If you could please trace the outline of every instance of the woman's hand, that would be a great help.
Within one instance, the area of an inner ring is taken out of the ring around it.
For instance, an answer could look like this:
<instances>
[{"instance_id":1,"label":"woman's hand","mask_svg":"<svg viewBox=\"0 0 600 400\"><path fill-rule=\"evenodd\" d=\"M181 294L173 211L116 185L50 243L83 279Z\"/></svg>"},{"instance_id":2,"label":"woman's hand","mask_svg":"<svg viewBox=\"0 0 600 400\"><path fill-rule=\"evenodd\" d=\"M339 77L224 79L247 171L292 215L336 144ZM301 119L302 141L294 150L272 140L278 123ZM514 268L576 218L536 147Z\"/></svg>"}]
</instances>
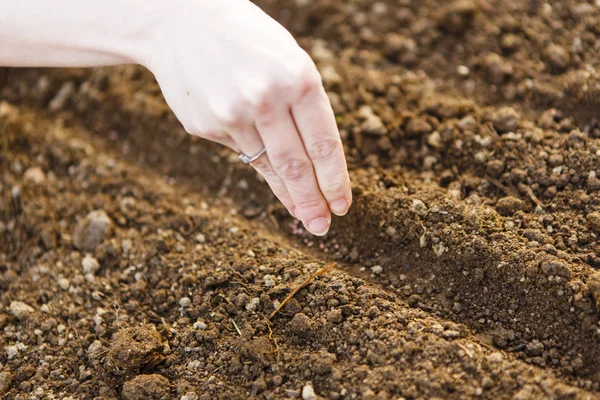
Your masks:
<instances>
[{"instance_id":1,"label":"woman's hand","mask_svg":"<svg viewBox=\"0 0 600 400\"><path fill-rule=\"evenodd\" d=\"M327 234L331 220L330 210L337 215L345 215L351 203L351 191L344 153L333 112L316 67L305 51L300 48L290 33L248 0L192 1L175 1L177 9L165 6L165 16L155 30L155 39L147 66L155 75L170 106L189 133L226 145L238 152L252 157L266 147L266 153L251 164L266 180L275 194L293 216L303 221L306 228L315 235Z\"/></svg>"},{"instance_id":2,"label":"woman's hand","mask_svg":"<svg viewBox=\"0 0 600 400\"><path fill-rule=\"evenodd\" d=\"M345 214L351 202L351 192L344 154L333 113L315 65L287 31L248 0L62 0L58 3L43 0L0 1L0 66L86 67L138 63L148 67L155 75L169 104L188 132L226 145L251 157L266 149L266 153L251 163L265 178L276 195L294 216L302 220L308 230L317 235L325 235L331 222L330 210L339 215Z\"/></svg>"}]
</instances>

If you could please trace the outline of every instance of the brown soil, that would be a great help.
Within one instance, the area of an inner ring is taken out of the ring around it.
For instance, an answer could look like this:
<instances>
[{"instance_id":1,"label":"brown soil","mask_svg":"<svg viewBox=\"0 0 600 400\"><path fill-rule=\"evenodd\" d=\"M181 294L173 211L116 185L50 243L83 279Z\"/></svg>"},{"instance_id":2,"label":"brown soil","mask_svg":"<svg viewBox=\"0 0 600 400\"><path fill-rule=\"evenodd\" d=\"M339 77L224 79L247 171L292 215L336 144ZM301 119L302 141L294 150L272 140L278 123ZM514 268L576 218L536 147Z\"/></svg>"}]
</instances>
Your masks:
<instances>
[{"instance_id":1,"label":"brown soil","mask_svg":"<svg viewBox=\"0 0 600 400\"><path fill-rule=\"evenodd\" d=\"M418 1L372 2L262 0L258 3L289 28L316 60L338 116L353 179L355 202L348 216L335 220L330 234L322 240L311 236L278 204L260 179L226 150L186 134L166 106L149 72L132 66L90 70L11 70L0 98L1 175L0 270L0 397L9 399L84 398L164 399L259 398L318 397L337 399L504 398L599 399L600 393L600 127L597 120L600 10L595 1ZM333 260L338 267L312 280L269 322L266 318L297 285Z\"/></svg>"}]
</instances>

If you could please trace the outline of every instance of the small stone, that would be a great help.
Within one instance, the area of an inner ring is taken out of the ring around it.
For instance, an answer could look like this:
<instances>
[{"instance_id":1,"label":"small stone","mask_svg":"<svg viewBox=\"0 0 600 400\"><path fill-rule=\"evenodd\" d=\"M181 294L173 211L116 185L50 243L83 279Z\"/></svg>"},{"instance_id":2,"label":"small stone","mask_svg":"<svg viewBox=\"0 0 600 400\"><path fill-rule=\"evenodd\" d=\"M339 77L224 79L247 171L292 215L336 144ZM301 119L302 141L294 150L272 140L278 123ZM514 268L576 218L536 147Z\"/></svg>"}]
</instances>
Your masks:
<instances>
[{"instance_id":1,"label":"small stone","mask_svg":"<svg viewBox=\"0 0 600 400\"><path fill-rule=\"evenodd\" d=\"M457 74L460 76L465 77L469 75L470 71L468 67L464 65L458 65L456 69Z\"/></svg>"},{"instance_id":2,"label":"small stone","mask_svg":"<svg viewBox=\"0 0 600 400\"><path fill-rule=\"evenodd\" d=\"M302 399L305 400L317 400L317 397L314 390L312 383L307 383L302 389Z\"/></svg>"},{"instance_id":3,"label":"small stone","mask_svg":"<svg viewBox=\"0 0 600 400\"><path fill-rule=\"evenodd\" d=\"M533 341L527 344L525 348L525 351L528 356L532 357L541 356L543 353L544 349L544 345L540 342L536 340L533 340Z\"/></svg>"},{"instance_id":4,"label":"small stone","mask_svg":"<svg viewBox=\"0 0 600 400\"><path fill-rule=\"evenodd\" d=\"M494 363L498 363L503 361L504 357L500 352L496 352L489 354L487 357L488 362Z\"/></svg>"},{"instance_id":5,"label":"small stone","mask_svg":"<svg viewBox=\"0 0 600 400\"><path fill-rule=\"evenodd\" d=\"M41 168L37 167L31 167L26 170L23 176L24 181L33 183L37 185L44 183L46 180L46 176L44 172Z\"/></svg>"},{"instance_id":6,"label":"small stone","mask_svg":"<svg viewBox=\"0 0 600 400\"><path fill-rule=\"evenodd\" d=\"M571 279L572 272L565 263L557 259L558 260L547 261L542 263L541 268L543 273L548 276L559 276L567 279Z\"/></svg>"},{"instance_id":7,"label":"small stone","mask_svg":"<svg viewBox=\"0 0 600 400\"><path fill-rule=\"evenodd\" d=\"M260 303L260 298L256 297L254 298L252 298L245 307L247 311L255 311Z\"/></svg>"},{"instance_id":8,"label":"small stone","mask_svg":"<svg viewBox=\"0 0 600 400\"><path fill-rule=\"evenodd\" d=\"M22 320L26 318L35 312L35 309L27 304L23 302L19 301L12 301L10 304L10 310L13 314L14 316L20 320Z\"/></svg>"},{"instance_id":9,"label":"small stone","mask_svg":"<svg viewBox=\"0 0 600 400\"><path fill-rule=\"evenodd\" d=\"M411 211L412 211L421 216L425 216L426 215L428 211L427 207L422 200L418 199L413 199L411 207Z\"/></svg>"},{"instance_id":10,"label":"small stone","mask_svg":"<svg viewBox=\"0 0 600 400\"><path fill-rule=\"evenodd\" d=\"M70 286L70 284L69 280L63 277L60 278L56 280L59 286L62 290L68 290Z\"/></svg>"},{"instance_id":11,"label":"small stone","mask_svg":"<svg viewBox=\"0 0 600 400\"><path fill-rule=\"evenodd\" d=\"M73 245L80 250L92 251L109 235L112 227L112 221L104 211L100 210L96 210L91 212L76 225L73 234Z\"/></svg>"},{"instance_id":12,"label":"small stone","mask_svg":"<svg viewBox=\"0 0 600 400\"><path fill-rule=\"evenodd\" d=\"M383 271L383 270L382 266L378 265L374 265L376 266L371 267L371 271L374 275L378 275L382 273Z\"/></svg>"},{"instance_id":13,"label":"small stone","mask_svg":"<svg viewBox=\"0 0 600 400\"><path fill-rule=\"evenodd\" d=\"M595 191L600 189L600 180L597 176L596 171L593 170L588 173L588 176L586 180L586 187L591 191Z\"/></svg>"},{"instance_id":14,"label":"small stone","mask_svg":"<svg viewBox=\"0 0 600 400\"><path fill-rule=\"evenodd\" d=\"M201 243L201 244L206 242L206 239L204 234L200 233L198 233L195 238L197 242L197 243Z\"/></svg>"},{"instance_id":15,"label":"small stone","mask_svg":"<svg viewBox=\"0 0 600 400\"><path fill-rule=\"evenodd\" d=\"M5 350L6 350L7 359L10 360L14 358L18 355L19 351L18 347L13 345L11 346L6 346Z\"/></svg>"},{"instance_id":16,"label":"small stone","mask_svg":"<svg viewBox=\"0 0 600 400\"><path fill-rule=\"evenodd\" d=\"M104 347L101 342L102 341L96 340L89 345L87 351L89 359L97 359L102 354L104 350Z\"/></svg>"},{"instance_id":17,"label":"small stone","mask_svg":"<svg viewBox=\"0 0 600 400\"><path fill-rule=\"evenodd\" d=\"M477 122L474 117L473 117L469 115L462 118L457 124L458 127L464 130L474 130L477 126Z\"/></svg>"},{"instance_id":18,"label":"small stone","mask_svg":"<svg viewBox=\"0 0 600 400\"><path fill-rule=\"evenodd\" d=\"M76 91L76 86L72 81L68 81L63 84L60 88L56 95L50 102L48 106L49 111L54 112L60 111L64 109L71 98L75 95Z\"/></svg>"},{"instance_id":19,"label":"small stone","mask_svg":"<svg viewBox=\"0 0 600 400\"><path fill-rule=\"evenodd\" d=\"M204 321L198 320L193 324L193 328L199 330L205 330L207 329L207 325Z\"/></svg>"},{"instance_id":20,"label":"small stone","mask_svg":"<svg viewBox=\"0 0 600 400\"><path fill-rule=\"evenodd\" d=\"M548 65L552 73L558 74L565 71L569 67L571 60L569 52L562 46L554 44L550 44L545 50L543 54L544 59Z\"/></svg>"},{"instance_id":21,"label":"small stone","mask_svg":"<svg viewBox=\"0 0 600 400\"><path fill-rule=\"evenodd\" d=\"M510 107L501 107L494 116L492 122L494 127L497 131L501 133L512 132L516 130L520 125L521 117L514 108Z\"/></svg>"},{"instance_id":22,"label":"small stone","mask_svg":"<svg viewBox=\"0 0 600 400\"><path fill-rule=\"evenodd\" d=\"M447 339L455 339L460 337L461 335L459 331L453 330L447 330L442 333L442 336Z\"/></svg>"},{"instance_id":23,"label":"small stone","mask_svg":"<svg viewBox=\"0 0 600 400\"><path fill-rule=\"evenodd\" d=\"M274 279L272 275L265 275L263 278L265 286L269 288L275 285L275 283Z\"/></svg>"},{"instance_id":24,"label":"small stone","mask_svg":"<svg viewBox=\"0 0 600 400\"><path fill-rule=\"evenodd\" d=\"M86 254L82 261L82 266L83 272L85 275L90 274L94 274L100 269L100 265L98 261L90 255Z\"/></svg>"},{"instance_id":25,"label":"small stone","mask_svg":"<svg viewBox=\"0 0 600 400\"><path fill-rule=\"evenodd\" d=\"M440 242L441 243L434 244L432 247L434 252L438 257L442 256L447 249L445 245L444 244Z\"/></svg>"},{"instance_id":26,"label":"small stone","mask_svg":"<svg viewBox=\"0 0 600 400\"><path fill-rule=\"evenodd\" d=\"M197 394L193 392L188 392L179 399L182 400L198 400L199 398Z\"/></svg>"},{"instance_id":27,"label":"small stone","mask_svg":"<svg viewBox=\"0 0 600 400\"><path fill-rule=\"evenodd\" d=\"M191 303L191 299L188 297L184 297L180 299L179 303L181 307L188 307Z\"/></svg>"},{"instance_id":28,"label":"small stone","mask_svg":"<svg viewBox=\"0 0 600 400\"><path fill-rule=\"evenodd\" d=\"M502 173L504 169L505 166L504 161L500 160L492 160L487 163L486 168L486 172L491 176L495 178L499 177Z\"/></svg>"},{"instance_id":29,"label":"small stone","mask_svg":"<svg viewBox=\"0 0 600 400\"><path fill-rule=\"evenodd\" d=\"M366 105L362 105L358 111L358 115L363 121L360 127L361 131L367 134L377 135L379 136L387 134L387 130L384 125L379 116L376 115L370 106Z\"/></svg>"},{"instance_id":30,"label":"small stone","mask_svg":"<svg viewBox=\"0 0 600 400\"><path fill-rule=\"evenodd\" d=\"M152 374L150 375L141 375L137 376L131 380L124 383L122 393L122 398L125 400L166 400L171 398L170 393L170 383L168 379L161 375L157 374Z\"/></svg>"}]
</instances>

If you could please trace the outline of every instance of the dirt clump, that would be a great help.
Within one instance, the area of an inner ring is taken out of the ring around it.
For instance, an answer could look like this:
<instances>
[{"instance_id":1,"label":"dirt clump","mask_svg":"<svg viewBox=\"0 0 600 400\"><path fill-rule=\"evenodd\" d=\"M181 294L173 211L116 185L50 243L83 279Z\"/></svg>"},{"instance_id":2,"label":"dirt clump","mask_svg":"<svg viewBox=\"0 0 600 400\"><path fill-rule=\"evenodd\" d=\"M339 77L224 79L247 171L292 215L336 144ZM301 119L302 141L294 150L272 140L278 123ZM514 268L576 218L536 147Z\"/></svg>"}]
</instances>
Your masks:
<instances>
[{"instance_id":1,"label":"dirt clump","mask_svg":"<svg viewBox=\"0 0 600 400\"><path fill-rule=\"evenodd\" d=\"M127 328L120 330L113 335L105 361L105 365L114 373L120 374L127 373L138 370L146 366L154 365L162 361L162 353L164 345L160 334L153 327L146 326L142 327L137 327Z\"/></svg>"}]
</instances>

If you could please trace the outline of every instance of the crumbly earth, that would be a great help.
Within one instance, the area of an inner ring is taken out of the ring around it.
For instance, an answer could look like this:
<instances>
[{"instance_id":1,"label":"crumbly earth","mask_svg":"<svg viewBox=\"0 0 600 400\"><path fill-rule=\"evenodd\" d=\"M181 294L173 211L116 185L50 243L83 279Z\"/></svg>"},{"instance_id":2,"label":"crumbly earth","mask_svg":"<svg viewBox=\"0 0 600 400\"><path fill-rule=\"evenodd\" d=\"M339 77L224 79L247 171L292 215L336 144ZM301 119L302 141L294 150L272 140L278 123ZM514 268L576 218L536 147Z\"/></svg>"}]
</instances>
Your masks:
<instances>
[{"instance_id":1,"label":"crumbly earth","mask_svg":"<svg viewBox=\"0 0 600 400\"><path fill-rule=\"evenodd\" d=\"M292 31L318 64L337 116L351 172L355 202L348 216L335 219L330 233L323 239L312 237L277 203L263 182L228 151L186 134L168 109L150 72L133 66L88 70L10 70L0 96L0 306L0 397L8 399L169 399L254 398L411 399L439 398L589 399L600 398L600 157L599 92L600 6L594 1L399 0L394 2L261 0L259 4ZM334 260L338 267L312 280L270 321L266 318L303 279Z\"/></svg>"}]
</instances>

